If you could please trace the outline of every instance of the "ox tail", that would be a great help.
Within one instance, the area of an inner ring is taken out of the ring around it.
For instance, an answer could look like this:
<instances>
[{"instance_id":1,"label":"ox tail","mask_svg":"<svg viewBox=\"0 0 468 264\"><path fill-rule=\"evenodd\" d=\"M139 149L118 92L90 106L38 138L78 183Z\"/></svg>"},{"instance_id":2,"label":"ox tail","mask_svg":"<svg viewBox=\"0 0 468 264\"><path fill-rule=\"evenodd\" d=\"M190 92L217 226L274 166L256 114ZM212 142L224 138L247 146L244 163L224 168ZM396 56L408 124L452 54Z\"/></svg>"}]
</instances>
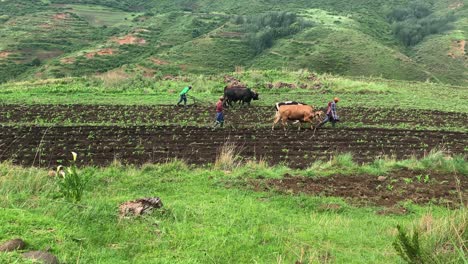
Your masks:
<instances>
[{"instance_id":1,"label":"ox tail","mask_svg":"<svg viewBox=\"0 0 468 264\"><path fill-rule=\"evenodd\" d=\"M279 115L280 117L280 112L278 111L277 110L273 117L273 119L276 119Z\"/></svg>"},{"instance_id":2,"label":"ox tail","mask_svg":"<svg viewBox=\"0 0 468 264\"><path fill-rule=\"evenodd\" d=\"M276 111L279 111L279 104L281 103L276 103L275 106Z\"/></svg>"}]
</instances>

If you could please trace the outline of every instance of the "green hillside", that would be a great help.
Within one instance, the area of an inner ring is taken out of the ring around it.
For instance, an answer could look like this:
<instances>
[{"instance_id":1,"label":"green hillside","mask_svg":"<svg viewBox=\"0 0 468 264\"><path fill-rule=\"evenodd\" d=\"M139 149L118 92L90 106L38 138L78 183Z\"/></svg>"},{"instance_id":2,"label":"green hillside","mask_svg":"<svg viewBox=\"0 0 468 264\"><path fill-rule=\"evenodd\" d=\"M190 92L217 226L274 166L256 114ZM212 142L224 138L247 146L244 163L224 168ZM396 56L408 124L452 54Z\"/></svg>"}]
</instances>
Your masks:
<instances>
[{"instance_id":1,"label":"green hillside","mask_svg":"<svg viewBox=\"0 0 468 264\"><path fill-rule=\"evenodd\" d=\"M149 78L156 75L195 73L204 74L232 71L237 67L248 69L308 69L316 72L355 76L374 76L393 79L440 82L458 85L468 85L466 48L468 8L465 1L434 0L430 3L401 0L395 1L370 0L350 1L278 1L223 1L193 0L160 1L152 0L141 1L91 0L2 0L0 6L0 82L11 80L41 79L71 76L95 75L122 68L136 70ZM402 38L416 34L419 42L406 45ZM423 28L428 24L444 23L443 18L449 21L438 28ZM397 35L394 30L398 23L404 25ZM404 10L415 11L414 17L407 15ZM398 15L398 20L392 20L389 14ZM425 7L422 15L417 13L421 6ZM418 35L426 30L428 35Z\"/></svg>"}]
</instances>

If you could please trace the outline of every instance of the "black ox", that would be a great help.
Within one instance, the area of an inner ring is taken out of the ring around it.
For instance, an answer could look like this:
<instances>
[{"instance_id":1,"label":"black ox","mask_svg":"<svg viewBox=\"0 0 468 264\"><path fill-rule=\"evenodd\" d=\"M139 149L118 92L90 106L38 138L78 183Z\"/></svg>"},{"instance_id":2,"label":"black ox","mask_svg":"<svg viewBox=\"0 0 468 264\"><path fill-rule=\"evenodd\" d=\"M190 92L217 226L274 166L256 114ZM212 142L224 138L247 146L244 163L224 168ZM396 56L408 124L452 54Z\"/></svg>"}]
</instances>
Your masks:
<instances>
[{"instance_id":1,"label":"black ox","mask_svg":"<svg viewBox=\"0 0 468 264\"><path fill-rule=\"evenodd\" d=\"M259 100L259 94L254 91L248 88L225 88L224 90L225 106L232 106L232 102L239 102L243 104L246 103L250 105L251 100Z\"/></svg>"}]
</instances>

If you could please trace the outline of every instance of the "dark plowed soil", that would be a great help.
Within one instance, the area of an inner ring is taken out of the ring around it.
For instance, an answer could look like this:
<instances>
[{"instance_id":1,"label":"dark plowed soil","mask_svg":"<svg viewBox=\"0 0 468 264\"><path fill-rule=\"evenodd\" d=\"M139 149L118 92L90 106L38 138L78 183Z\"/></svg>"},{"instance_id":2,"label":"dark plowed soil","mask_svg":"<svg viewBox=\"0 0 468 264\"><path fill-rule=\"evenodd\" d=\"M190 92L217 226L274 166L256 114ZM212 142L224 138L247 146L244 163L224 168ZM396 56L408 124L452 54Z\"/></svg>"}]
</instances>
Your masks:
<instances>
[{"instance_id":1,"label":"dark plowed soil","mask_svg":"<svg viewBox=\"0 0 468 264\"><path fill-rule=\"evenodd\" d=\"M164 162L176 158L183 159L192 164L200 164L213 163L221 146L226 142L233 143L239 147L240 155L249 158L263 158L272 164L285 163L295 168L305 168L318 159L327 159L339 153L351 152L357 162L369 162L382 155L394 156L401 159L412 156L421 157L435 147L442 147L451 154L465 154L468 143L468 133L449 132L373 129L338 129L326 128L318 130L313 138L310 130L292 130L285 134L282 130L258 129L223 129L215 130L199 127L163 126L133 126L125 127L117 126L23 127L1 126L0 131L0 161L11 160L16 164L50 167L69 159L71 150L79 153L79 164L107 165L116 159L128 164L142 164L148 162Z\"/></svg>"},{"instance_id":2,"label":"dark plowed soil","mask_svg":"<svg viewBox=\"0 0 468 264\"><path fill-rule=\"evenodd\" d=\"M427 173L421 174L410 171L398 171L379 181L377 176L365 175L338 175L318 178L294 177L286 174L283 179L253 180L250 183L253 188L258 191L274 190L283 193L292 194L304 193L311 195L318 195L338 197L342 197L359 204L364 204L368 203L376 205L387 206L392 206L401 202L409 200L418 204L433 203L451 206L455 206L460 203L460 195L465 204L468 200L468 193L464 192L468 187L468 176L436 173ZM457 187L457 179L461 180Z\"/></svg>"},{"instance_id":3,"label":"dark plowed soil","mask_svg":"<svg viewBox=\"0 0 468 264\"><path fill-rule=\"evenodd\" d=\"M205 106L191 106L187 108L163 105L153 106L90 105L10 105L0 105L0 123L28 123L43 124L47 123L62 124L85 124L89 123L108 124L152 124L186 124L200 126L205 126L212 123L214 119L214 108ZM339 108L339 114L343 123L352 125L361 124L365 126L392 126L409 125L413 127L432 127L437 129L447 127L451 128L456 127L468 130L468 114L421 110L409 110L374 108ZM226 111L226 123L238 128L271 125L275 111L273 106L269 107L237 107Z\"/></svg>"}]
</instances>

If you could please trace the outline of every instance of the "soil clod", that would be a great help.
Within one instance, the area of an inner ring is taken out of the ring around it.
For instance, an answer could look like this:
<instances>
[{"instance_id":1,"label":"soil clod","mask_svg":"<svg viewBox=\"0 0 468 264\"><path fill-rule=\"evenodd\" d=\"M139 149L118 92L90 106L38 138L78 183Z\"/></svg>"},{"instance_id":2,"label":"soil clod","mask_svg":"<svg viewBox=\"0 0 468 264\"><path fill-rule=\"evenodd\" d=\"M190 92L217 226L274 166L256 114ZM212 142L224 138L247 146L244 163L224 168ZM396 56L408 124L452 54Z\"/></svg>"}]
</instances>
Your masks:
<instances>
[{"instance_id":1,"label":"soil clod","mask_svg":"<svg viewBox=\"0 0 468 264\"><path fill-rule=\"evenodd\" d=\"M131 201L126 202L120 205L119 208L119 213L120 217L131 216L137 216L151 213L153 209L161 208L163 205L161 199L158 197L154 197L150 198L143 198Z\"/></svg>"},{"instance_id":2,"label":"soil clod","mask_svg":"<svg viewBox=\"0 0 468 264\"><path fill-rule=\"evenodd\" d=\"M9 252L17 250L21 250L25 248L26 244L22 239L18 238L17 238L15 239L14 239L7 241L4 243L0 245L0 252Z\"/></svg>"},{"instance_id":3,"label":"soil clod","mask_svg":"<svg viewBox=\"0 0 468 264\"><path fill-rule=\"evenodd\" d=\"M27 252L22 254L25 258L33 260L38 261L44 264L57 264L59 263L58 258L54 255L50 253L43 251L30 251L32 252Z\"/></svg>"}]
</instances>

